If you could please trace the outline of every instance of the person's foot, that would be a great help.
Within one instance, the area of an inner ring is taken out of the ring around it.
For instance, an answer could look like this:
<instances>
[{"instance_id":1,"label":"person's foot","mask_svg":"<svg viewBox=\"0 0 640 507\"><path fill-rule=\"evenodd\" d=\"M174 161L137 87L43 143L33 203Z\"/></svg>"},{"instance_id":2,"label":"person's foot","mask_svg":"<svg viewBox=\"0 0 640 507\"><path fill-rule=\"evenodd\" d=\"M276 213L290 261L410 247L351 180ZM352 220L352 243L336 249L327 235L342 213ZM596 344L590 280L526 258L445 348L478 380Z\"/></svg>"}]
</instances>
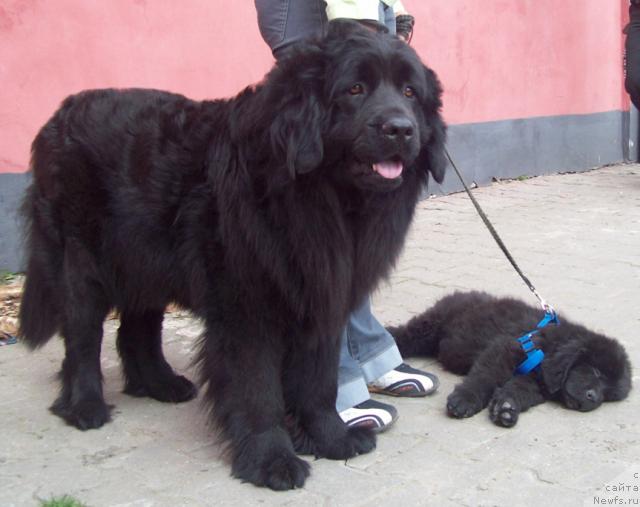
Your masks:
<instances>
[{"instance_id":1,"label":"person's foot","mask_svg":"<svg viewBox=\"0 0 640 507\"><path fill-rule=\"evenodd\" d=\"M395 396L406 397L421 397L426 396L435 392L439 385L439 380L435 375L413 368L404 363L367 385L370 392Z\"/></svg>"},{"instance_id":2,"label":"person's foot","mask_svg":"<svg viewBox=\"0 0 640 507\"><path fill-rule=\"evenodd\" d=\"M368 428L377 433L386 431L395 421L398 417L398 411L391 405L369 399L353 407L340 412L339 415L342 419L349 427Z\"/></svg>"}]
</instances>

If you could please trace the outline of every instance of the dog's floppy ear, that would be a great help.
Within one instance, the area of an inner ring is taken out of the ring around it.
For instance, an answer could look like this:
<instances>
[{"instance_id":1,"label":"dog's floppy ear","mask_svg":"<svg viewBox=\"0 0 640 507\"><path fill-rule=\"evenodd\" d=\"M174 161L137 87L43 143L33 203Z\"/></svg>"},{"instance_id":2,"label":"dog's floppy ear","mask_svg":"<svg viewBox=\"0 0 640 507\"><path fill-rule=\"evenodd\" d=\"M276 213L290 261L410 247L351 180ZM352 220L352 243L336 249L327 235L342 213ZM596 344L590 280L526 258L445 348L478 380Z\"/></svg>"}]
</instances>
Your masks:
<instances>
[{"instance_id":1,"label":"dog's floppy ear","mask_svg":"<svg viewBox=\"0 0 640 507\"><path fill-rule=\"evenodd\" d=\"M312 86L305 87L300 81L300 88L295 96L284 97L275 113L269 129L272 149L275 154L282 154L290 175L293 179L298 174L308 173L316 168L321 164L324 154L323 140L324 108L319 98L312 90Z\"/></svg>"},{"instance_id":2,"label":"dog's floppy ear","mask_svg":"<svg viewBox=\"0 0 640 507\"><path fill-rule=\"evenodd\" d=\"M280 61L265 81L263 92L264 124L268 131L272 153L285 164L291 178L312 171L321 164L324 154L323 137L326 121L326 109L323 98L325 75L325 59L323 51L315 40L297 44L289 54Z\"/></svg>"},{"instance_id":3,"label":"dog's floppy ear","mask_svg":"<svg viewBox=\"0 0 640 507\"><path fill-rule=\"evenodd\" d=\"M430 136L427 142L423 147L419 156L419 162L420 166L425 168L432 176L436 182L441 183L444 178L447 165L447 160L445 156L446 126L441 116L440 111L442 104L442 87L435 73L429 68L424 65L424 71L427 87L427 93L423 100L423 112L427 126L431 129Z\"/></svg>"},{"instance_id":4,"label":"dog's floppy ear","mask_svg":"<svg viewBox=\"0 0 640 507\"><path fill-rule=\"evenodd\" d=\"M276 65L257 88L248 88L235 99L231 116L231 136L234 142L240 144L250 144L245 151L256 159L273 159L286 170L291 178L311 171L321 164L324 154L323 137L326 121L326 108L323 101L323 94L325 78L325 58L319 43L314 40L296 44Z\"/></svg>"},{"instance_id":5,"label":"dog's floppy ear","mask_svg":"<svg viewBox=\"0 0 640 507\"><path fill-rule=\"evenodd\" d=\"M547 355L541 363L541 371L542 379L546 389L550 394L554 394L562 388L571 369L585 352L583 345L579 340L573 340L569 339L567 342L563 343L552 353Z\"/></svg>"}]
</instances>

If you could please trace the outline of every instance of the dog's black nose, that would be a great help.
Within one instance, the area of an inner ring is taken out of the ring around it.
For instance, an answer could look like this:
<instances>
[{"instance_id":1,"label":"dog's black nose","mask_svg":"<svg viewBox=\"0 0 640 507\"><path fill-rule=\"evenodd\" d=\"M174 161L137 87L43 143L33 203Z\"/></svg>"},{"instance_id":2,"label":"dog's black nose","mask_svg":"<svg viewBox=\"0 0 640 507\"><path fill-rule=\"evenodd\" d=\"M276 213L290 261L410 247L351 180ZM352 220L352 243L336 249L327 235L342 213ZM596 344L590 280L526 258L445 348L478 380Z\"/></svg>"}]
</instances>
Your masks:
<instances>
[{"instance_id":1,"label":"dog's black nose","mask_svg":"<svg viewBox=\"0 0 640 507\"><path fill-rule=\"evenodd\" d=\"M597 401L597 394L595 390L591 389L590 389L586 391L585 395L588 400L593 402L596 401Z\"/></svg>"},{"instance_id":2,"label":"dog's black nose","mask_svg":"<svg viewBox=\"0 0 640 507\"><path fill-rule=\"evenodd\" d=\"M382 134L389 139L402 141L407 140L413 136L414 130L414 125L408 118L400 117L395 117L387 120L382 123L381 128Z\"/></svg>"}]
</instances>

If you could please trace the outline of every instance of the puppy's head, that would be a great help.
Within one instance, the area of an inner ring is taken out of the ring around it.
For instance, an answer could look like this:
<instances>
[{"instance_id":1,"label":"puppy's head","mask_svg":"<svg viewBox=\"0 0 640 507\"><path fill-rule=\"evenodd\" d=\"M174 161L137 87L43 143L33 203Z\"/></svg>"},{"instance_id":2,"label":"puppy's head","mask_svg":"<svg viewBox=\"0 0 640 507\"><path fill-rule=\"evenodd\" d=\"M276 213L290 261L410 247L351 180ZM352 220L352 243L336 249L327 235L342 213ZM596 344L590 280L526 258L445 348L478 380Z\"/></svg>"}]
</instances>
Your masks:
<instances>
[{"instance_id":1,"label":"puppy's head","mask_svg":"<svg viewBox=\"0 0 640 507\"><path fill-rule=\"evenodd\" d=\"M614 340L576 325L574 335L566 339L551 356L542 363L543 380L548 391L556 396L568 408L581 411L590 411L596 409L605 401L617 401L626 398L631 388L631 366L627 355L621 344Z\"/></svg>"}]
</instances>

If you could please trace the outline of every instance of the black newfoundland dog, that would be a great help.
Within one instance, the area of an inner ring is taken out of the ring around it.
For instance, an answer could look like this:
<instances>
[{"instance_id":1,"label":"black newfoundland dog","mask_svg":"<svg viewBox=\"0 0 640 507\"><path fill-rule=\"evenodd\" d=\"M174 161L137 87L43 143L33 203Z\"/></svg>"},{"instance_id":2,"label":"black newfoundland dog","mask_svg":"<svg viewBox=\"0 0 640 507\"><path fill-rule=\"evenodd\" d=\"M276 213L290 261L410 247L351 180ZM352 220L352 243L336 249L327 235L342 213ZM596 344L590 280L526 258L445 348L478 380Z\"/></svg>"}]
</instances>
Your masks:
<instances>
[{"instance_id":1,"label":"black newfoundland dog","mask_svg":"<svg viewBox=\"0 0 640 507\"><path fill-rule=\"evenodd\" d=\"M481 292L455 293L440 300L431 308L402 326L389 328L403 356L434 356L451 372L467 376L447 398L447 412L455 418L470 417L488 406L491 420L498 425L509 427L515 426L520 413L548 399L559 401L568 408L586 412L598 408L603 401L616 401L624 399L631 389L631 366L624 348L617 341L560 318L560 325L548 324L533 339L533 343L546 354L538 371L525 375L514 375L515 369L526 357L517 339L535 328L542 315L541 310L511 298L497 298Z\"/></svg>"},{"instance_id":2,"label":"black newfoundland dog","mask_svg":"<svg viewBox=\"0 0 640 507\"><path fill-rule=\"evenodd\" d=\"M401 249L418 200L430 176L443 180L445 127L439 113L441 89L437 79L408 45L390 35L374 33L354 23L336 22L324 39L306 43L272 70L262 83L229 100L196 102L179 95L149 90L91 90L69 97L38 134L32 146L33 182L24 205L29 222L28 267L21 314L21 336L30 347L42 346L56 331L63 336L67 352L61 368L62 389L51 410L79 429L99 428L110 419L110 408L103 399L100 354L103 319L115 307L121 320L116 343L122 360L126 394L180 403L196 396L194 384L174 372L161 353L161 330L165 306L172 301L192 310L206 323L198 364L212 418L229 444L233 476L278 490L302 486L310 468L295 452L342 460L375 448L374 434L346 427L335 410L339 336L349 314L391 269Z\"/></svg>"}]
</instances>

